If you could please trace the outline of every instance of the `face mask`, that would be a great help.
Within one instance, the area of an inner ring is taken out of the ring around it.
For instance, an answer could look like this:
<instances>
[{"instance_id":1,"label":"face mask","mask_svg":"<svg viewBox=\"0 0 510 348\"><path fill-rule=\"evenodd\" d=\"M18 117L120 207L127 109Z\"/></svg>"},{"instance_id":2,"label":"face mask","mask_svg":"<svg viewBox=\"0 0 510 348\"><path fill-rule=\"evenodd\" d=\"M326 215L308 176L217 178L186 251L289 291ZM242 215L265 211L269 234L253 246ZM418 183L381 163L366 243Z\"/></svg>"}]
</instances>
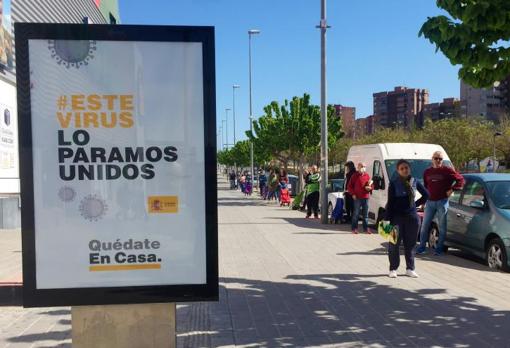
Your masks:
<instances>
[{"instance_id":1,"label":"face mask","mask_svg":"<svg viewBox=\"0 0 510 348\"><path fill-rule=\"evenodd\" d=\"M360 172L363 173L367 172L366 171L366 167L362 167L361 169L360 167Z\"/></svg>"}]
</instances>

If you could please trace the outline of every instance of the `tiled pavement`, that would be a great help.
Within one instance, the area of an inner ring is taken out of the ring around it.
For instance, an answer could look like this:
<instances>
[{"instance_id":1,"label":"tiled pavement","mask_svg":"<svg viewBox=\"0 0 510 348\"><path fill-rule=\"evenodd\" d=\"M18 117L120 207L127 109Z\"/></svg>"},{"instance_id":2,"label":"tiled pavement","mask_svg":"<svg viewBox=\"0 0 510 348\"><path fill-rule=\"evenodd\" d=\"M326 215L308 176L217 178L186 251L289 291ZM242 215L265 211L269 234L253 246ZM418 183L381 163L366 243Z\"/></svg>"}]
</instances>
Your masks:
<instances>
[{"instance_id":1,"label":"tiled pavement","mask_svg":"<svg viewBox=\"0 0 510 348\"><path fill-rule=\"evenodd\" d=\"M425 255L416 262L421 278L411 279L404 276L394 279L387 278L388 263L382 239L376 235L352 235L342 226L321 226L317 220L304 220L302 214L227 190L225 181L220 180L219 203L220 277L220 301L216 303L194 303L178 305L178 347L282 347L322 346L327 347L510 347L510 274L489 271L484 265L454 251L449 255L439 258ZM70 345L70 317L68 308L22 310L18 307L0 307L0 346L19 347L49 347ZM3 265L14 263L16 244L12 240L8 244L0 242L0 274L4 274Z\"/></svg>"}]
</instances>

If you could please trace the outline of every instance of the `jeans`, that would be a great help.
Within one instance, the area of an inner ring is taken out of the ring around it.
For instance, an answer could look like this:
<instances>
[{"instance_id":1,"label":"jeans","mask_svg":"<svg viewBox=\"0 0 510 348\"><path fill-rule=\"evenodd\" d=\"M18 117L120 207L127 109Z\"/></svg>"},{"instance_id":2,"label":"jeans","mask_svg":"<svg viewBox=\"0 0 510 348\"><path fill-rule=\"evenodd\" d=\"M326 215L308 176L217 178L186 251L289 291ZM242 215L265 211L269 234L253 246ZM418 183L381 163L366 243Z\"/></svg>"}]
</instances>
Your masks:
<instances>
[{"instance_id":1,"label":"jeans","mask_svg":"<svg viewBox=\"0 0 510 348\"><path fill-rule=\"evenodd\" d=\"M368 232L368 199L355 199L354 202L354 207L352 219L352 230L354 230L358 228L358 223L360 212L361 209L362 217L362 223L364 232Z\"/></svg>"},{"instance_id":2,"label":"jeans","mask_svg":"<svg viewBox=\"0 0 510 348\"><path fill-rule=\"evenodd\" d=\"M417 214L408 214L410 215L395 216L391 224L398 226L399 234L397 244L389 243L388 250L388 255L390 263L390 271L397 270L400 264L400 254L399 250L401 241L403 241L405 252L406 270L415 270L415 252L416 240L419 228L419 218Z\"/></svg>"},{"instance_id":3,"label":"jeans","mask_svg":"<svg viewBox=\"0 0 510 348\"><path fill-rule=\"evenodd\" d=\"M420 235L420 245L419 247L420 251L425 250L427 240L429 239L430 226L437 213L439 232L439 238L436 250L437 253L441 253L443 251L444 241L446 236L447 226L447 214L449 206L449 200L447 199L436 201L428 201L425 206L425 214L422 225Z\"/></svg>"}]
</instances>

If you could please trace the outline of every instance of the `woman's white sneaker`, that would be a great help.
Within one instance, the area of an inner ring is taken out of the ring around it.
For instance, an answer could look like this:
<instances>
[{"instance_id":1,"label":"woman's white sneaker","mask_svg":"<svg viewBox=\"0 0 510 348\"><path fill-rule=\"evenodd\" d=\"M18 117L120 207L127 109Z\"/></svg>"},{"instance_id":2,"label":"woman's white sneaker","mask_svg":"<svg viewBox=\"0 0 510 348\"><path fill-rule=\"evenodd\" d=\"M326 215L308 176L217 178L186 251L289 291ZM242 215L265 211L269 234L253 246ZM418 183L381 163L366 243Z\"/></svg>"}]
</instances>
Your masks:
<instances>
[{"instance_id":1,"label":"woman's white sneaker","mask_svg":"<svg viewBox=\"0 0 510 348\"><path fill-rule=\"evenodd\" d=\"M413 270L408 269L406 272L406 275L413 278L419 278L419 275Z\"/></svg>"},{"instance_id":2,"label":"woman's white sneaker","mask_svg":"<svg viewBox=\"0 0 510 348\"><path fill-rule=\"evenodd\" d=\"M395 270L391 270L389 273L389 277L392 278L397 278L397 271Z\"/></svg>"}]
</instances>

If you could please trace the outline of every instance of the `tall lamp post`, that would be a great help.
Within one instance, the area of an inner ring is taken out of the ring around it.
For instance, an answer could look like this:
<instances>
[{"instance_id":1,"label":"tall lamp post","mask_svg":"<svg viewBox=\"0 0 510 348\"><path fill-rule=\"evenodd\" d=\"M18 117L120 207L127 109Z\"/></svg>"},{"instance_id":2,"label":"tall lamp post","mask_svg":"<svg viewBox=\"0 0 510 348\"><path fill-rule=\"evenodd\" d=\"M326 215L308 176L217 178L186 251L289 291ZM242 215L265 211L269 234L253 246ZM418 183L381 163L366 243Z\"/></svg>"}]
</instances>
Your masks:
<instances>
[{"instance_id":1,"label":"tall lamp post","mask_svg":"<svg viewBox=\"0 0 510 348\"><path fill-rule=\"evenodd\" d=\"M326 34L328 27L326 17L326 0L321 0L321 18L319 27L321 31L321 169L322 173L321 175L322 179L320 187L321 207L321 224L328 224L328 195L327 191L328 179L328 135L327 112L327 90L326 67Z\"/></svg>"},{"instance_id":2,"label":"tall lamp post","mask_svg":"<svg viewBox=\"0 0 510 348\"><path fill-rule=\"evenodd\" d=\"M225 150L225 148L226 142L223 142L223 137L223 136L225 133L225 129L224 125L226 121L224 120L222 120L222 128L221 126L222 132L222 138L223 146L222 144L222 149Z\"/></svg>"},{"instance_id":3,"label":"tall lamp post","mask_svg":"<svg viewBox=\"0 0 510 348\"><path fill-rule=\"evenodd\" d=\"M229 145L228 132L228 114L231 109L230 108L226 108L225 110L226 116L225 115L226 131L226 147L228 150Z\"/></svg>"},{"instance_id":4,"label":"tall lamp post","mask_svg":"<svg viewBox=\"0 0 510 348\"><path fill-rule=\"evenodd\" d=\"M252 134L253 128L253 120L252 99L252 68L251 47L252 35L260 34L260 30L254 29L248 30L249 40L249 110L250 131ZM253 179L255 175L254 170L254 156L253 143L254 142L250 141L250 164L252 179Z\"/></svg>"}]
</instances>

